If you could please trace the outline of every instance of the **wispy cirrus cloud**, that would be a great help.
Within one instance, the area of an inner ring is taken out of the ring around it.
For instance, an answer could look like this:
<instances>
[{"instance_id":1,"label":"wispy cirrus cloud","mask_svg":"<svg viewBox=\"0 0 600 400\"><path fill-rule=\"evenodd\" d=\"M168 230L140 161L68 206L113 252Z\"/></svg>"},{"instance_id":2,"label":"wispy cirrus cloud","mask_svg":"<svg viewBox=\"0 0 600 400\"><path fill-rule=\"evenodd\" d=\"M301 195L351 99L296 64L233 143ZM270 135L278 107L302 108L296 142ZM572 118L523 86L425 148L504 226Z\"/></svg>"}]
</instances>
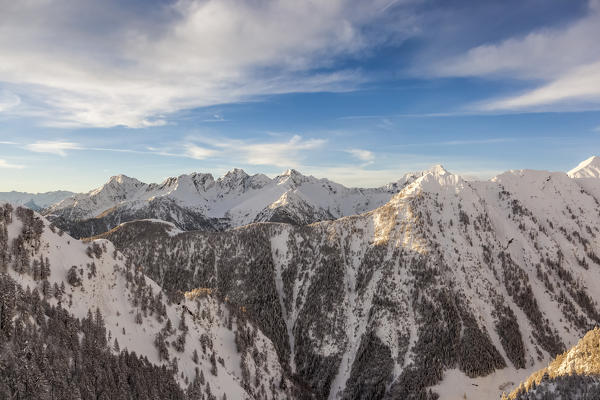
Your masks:
<instances>
[{"instance_id":1,"label":"wispy cirrus cloud","mask_svg":"<svg viewBox=\"0 0 600 400\"><path fill-rule=\"evenodd\" d=\"M309 151L322 149L328 140L317 138L310 138L306 139L299 135L293 135L286 137L279 137L275 140L232 139L225 137L212 137L198 136L190 137L184 141L167 143L161 146L149 146L141 149L101 147L60 140L48 141L38 141L30 143L5 142L8 144L23 148L31 152L52 154L64 157L71 151L111 152L161 156L180 158L190 158L198 160L223 160L227 161L236 160L238 164L286 167L294 167L299 165Z\"/></svg>"},{"instance_id":2,"label":"wispy cirrus cloud","mask_svg":"<svg viewBox=\"0 0 600 400\"><path fill-rule=\"evenodd\" d=\"M359 56L379 43L402 39L412 34L415 18L411 6L419 0L361 2L356 0L335 0L324 2L216 0L179 0L152 4L83 0L75 3L65 0L46 2L19 2L0 0L3 15L0 30L0 52L3 56L0 81L9 84L16 97L22 94L32 101L9 108L0 106L0 110L41 119L47 124L64 127L90 126L99 127L119 126L142 127L165 125L169 112L251 99L261 95L295 92L338 91L353 89L365 79L359 71L333 67L337 57Z\"/></svg>"},{"instance_id":3,"label":"wispy cirrus cloud","mask_svg":"<svg viewBox=\"0 0 600 400\"><path fill-rule=\"evenodd\" d=\"M306 139L299 135L293 135L289 139L264 141L233 139L221 137L215 138L198 136L190 139L190 143L185 145L187 155L193 158L204 159L210 156L226 159L233 159L245 164L254 165L264 165L282 167L294 167L298 165L308 151L321 148L327 143L325 139L314 138ZM201 143L205 146L200 146L196 143Z\"/></svg>"},{"instance_id":4,"label":"wispy cirrus cloud","mask_svg":"<svg viewBox=\"0 0 600 400\"><path fill-rule=\"evenodd\" d=\"M352 149L344 150L348 153L352 155L352 156L365 163L364 165L368 165L373 163L375 158L374 152L367 150L362 149L358 149L354 148L356 149Z\"/></svg>"},{"instance_id":5,"label":"wispy cirrus cloud","mask_svg":"<svg viewBox=\"0 0 600 400\"><path fill-rule=\"evenodd\" d=\"M71 142L61 141L37 141L30 144L26 144L24 147L28 150L33 152L55 154L64 157L66 156L68 150L79 150L83 149L79 144Z\"/></svg>"},{"instance_id":6,"label":"wispy cirrus cloud","mask_svg":"<svg viewBox=\"0 0 600 400\"><path fill-rule=\"evenodd\" d=\"M600 61L595 63L576 68L540 87L515 96L484 102L480 104L481 109L489 111L502 110L560 111L569 111L592 110L600 108Z\"/></svg>"},{"instance_id":7,"label":"wispy cirrus cloud","mask_svg":"<svg viewBox=\"0 0 600 400\"><path fill-rule=\"evenodd\" d=\"M192 144L187 144L185 154L191 158L202 160L218 154L219 152L218 150L210 149Z\"/></svg>"},{"instance_id":8,"label":"wispy cirrus cloud","mask_svg":"<svg viewBox=\"0 0 600 400\"><path fill-rule=\"evenodd\" d=\"M476 110L485 112L496 111L575 111L600 109L600 48L597 44L597 39L600 35L600 0L590 0L587 15L564 27L540 29L520 37L513 37L498 43L486 44L471 49L464 54L432 63L427 69L431 75L441 77L484 77L518 79L531 82L536 87L513 95L487 100L470 106Z\"/></svg>"}]
</instances>

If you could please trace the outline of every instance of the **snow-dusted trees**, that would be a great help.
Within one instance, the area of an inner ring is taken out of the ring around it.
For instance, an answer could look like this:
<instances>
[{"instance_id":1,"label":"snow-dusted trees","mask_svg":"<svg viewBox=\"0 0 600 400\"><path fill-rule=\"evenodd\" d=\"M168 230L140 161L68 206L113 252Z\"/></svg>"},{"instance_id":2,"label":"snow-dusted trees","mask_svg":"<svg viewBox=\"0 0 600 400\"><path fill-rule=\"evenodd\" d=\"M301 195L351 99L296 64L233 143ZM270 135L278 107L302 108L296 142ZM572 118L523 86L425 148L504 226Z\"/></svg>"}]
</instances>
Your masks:
<instances>
[{"instance_id":1,"label":"snow-dusted trees","mask_svg":"<svg viewBox=\"0 0 600 400\"><path fill-rule=\"evenodd\" d=\"M86 399L152 399L185 400L184 394L175 381L172 371L152 365L144 358L140 358L133 353L119 352L117 341L113 346L109 346L103 318L99 311L91 312L82 320L75 319L64 309L50 304L34 290L21 291L13 280L5 274L0 274L0 368L0 399L77 400Z\"/></svg>"},{"instance_id":2,"label":"snow-dusted trees","mask_svg":"<svg viewBox=\"0 0 600 400\"><path fill-rule=\"evenodd\" d=\"M68 270L67 275L67 282L72 286L76 287L81 286L82 283L79 272L76 266L73 266Z\"/></svg>"}]
</instances>

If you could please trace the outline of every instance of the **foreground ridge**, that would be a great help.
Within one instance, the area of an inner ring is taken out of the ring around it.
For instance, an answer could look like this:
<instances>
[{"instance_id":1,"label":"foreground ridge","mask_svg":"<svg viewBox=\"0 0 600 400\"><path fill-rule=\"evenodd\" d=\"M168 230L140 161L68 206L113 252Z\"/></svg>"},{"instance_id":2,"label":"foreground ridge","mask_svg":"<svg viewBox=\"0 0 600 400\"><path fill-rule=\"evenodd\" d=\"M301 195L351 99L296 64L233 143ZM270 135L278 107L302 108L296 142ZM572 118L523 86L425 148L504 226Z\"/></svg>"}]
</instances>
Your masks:
<instances>
[{"instance_id":1,"label":"foreground ridge","mask_svg":"<svg viewBox=\"0 0 600 400\"><path fill-rule=\"evenodd\" d=\"M600 328L596 327L585 335L574 347L559 355L546 367L534 373L516 389L508 395L503 395L502 399L520 400L525 399L593 399L600 398Z\"/></svg>"}]
</instances>

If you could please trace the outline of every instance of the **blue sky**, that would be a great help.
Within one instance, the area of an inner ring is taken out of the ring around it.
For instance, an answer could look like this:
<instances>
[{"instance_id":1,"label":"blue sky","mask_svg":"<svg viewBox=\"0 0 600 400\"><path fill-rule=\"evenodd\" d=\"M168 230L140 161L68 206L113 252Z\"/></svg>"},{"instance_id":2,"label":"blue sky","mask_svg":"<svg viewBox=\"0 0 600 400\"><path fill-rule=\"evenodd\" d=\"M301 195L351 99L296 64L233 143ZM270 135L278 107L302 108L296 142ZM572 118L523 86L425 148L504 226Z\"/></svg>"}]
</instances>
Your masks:
<instances>
[{"instance_id":1,"label":"blue sky","mask_svg":"<svg viewBox=\"0 0 600 400\"><path fill-rule=\"evenodd\" d=\"M210 172L218 177L234 167L274 175L290 168L352 186L377 186L397 179L404 173L440 163L453 172L487 178L507 169L525 168L567 170L600 151L600 2L564 0L491 1L439 0L340 0L320 1L264 0L82 1L52 0L18 2L0 1L0 190L44 191L58 189L86 191L103 184L111 175L122 173L150 182L193 171Z\"/></svg>"}]
</instances>

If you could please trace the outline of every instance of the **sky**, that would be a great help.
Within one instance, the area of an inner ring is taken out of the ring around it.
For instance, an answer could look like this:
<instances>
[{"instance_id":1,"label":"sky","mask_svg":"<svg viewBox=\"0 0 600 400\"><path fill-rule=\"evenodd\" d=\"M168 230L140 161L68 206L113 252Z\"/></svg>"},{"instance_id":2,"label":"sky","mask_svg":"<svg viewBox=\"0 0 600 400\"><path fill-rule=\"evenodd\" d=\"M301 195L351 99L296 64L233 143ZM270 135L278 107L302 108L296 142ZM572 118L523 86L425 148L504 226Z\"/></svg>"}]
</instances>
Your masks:
<instances>
[{"instance_id":1,"label":"sky","mask_svg":"<svg viewBox=\"0 0 600 400\"><path fill-rule=\"evenodd\" d=\"M351 186L373 187L397 180L406 172L426 169L436 163L465 176L487 179L508 169L530 168L567 171L600 150L600 0L585 1L571 0L327 0L78 0L0 0L0 190L39 192L61 189L83 192L102 185L112 175L125 174L147 182L159 182L168 177L193 172L211 172L216 178L236 167L251 173L279 174L289 168Z\"/></svg>"}]
</instances>

